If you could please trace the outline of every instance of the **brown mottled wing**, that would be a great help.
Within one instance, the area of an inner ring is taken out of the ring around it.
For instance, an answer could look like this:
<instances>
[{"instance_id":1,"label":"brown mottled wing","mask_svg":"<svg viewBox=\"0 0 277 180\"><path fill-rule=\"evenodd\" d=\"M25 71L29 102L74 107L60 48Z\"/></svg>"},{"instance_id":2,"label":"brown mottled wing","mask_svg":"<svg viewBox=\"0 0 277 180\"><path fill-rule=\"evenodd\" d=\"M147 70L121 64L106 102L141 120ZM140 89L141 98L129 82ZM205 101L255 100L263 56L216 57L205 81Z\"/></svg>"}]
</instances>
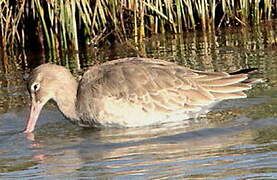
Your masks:
<instances>
[{"instance_id":1,"label":"brown mottled wing","mask_svg":"<svg viewBox=\"0 0 277 180\"><path fill-rule=\"evenodd\" d=\"M101 104L100 100L104 97L113 97L117 99L126 101L140 105L147 110L151 110L159 112L170 112L183 110L192 111L198 111L204 106L209 105L214 102L224 99L238 98L245 97L245 95L242 91L250 88L250 86L241 83L239 83L247 78L247 75L230 75L226 73L210 73L191 70L168 62L157 60L154 61L140 58L129 58L118 61L113 61L93 68L85 74L80 84L88 88L90 88L81 94L86 93L94 100L87 100L89 106L94 101L99 100L98 104Z\"/></svg>"}]
</instances>

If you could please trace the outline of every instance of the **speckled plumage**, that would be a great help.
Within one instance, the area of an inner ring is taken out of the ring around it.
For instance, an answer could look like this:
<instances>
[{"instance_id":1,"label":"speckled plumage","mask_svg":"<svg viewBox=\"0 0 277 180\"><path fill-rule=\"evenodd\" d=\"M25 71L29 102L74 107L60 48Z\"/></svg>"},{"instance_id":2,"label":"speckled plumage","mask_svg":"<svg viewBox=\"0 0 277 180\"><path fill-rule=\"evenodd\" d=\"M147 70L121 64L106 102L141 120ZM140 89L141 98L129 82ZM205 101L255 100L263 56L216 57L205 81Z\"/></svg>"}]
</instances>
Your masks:
<instances>
[{"instance_id":1,"label":"speckled plumage","mask_svg":"<svg viewBox=\"0 0 277 180\"><path fill-rule=\"evenodd\" d=\"M144 58L138 58L126 58L112 61L99 65L94 66L85 72L78 85L68 70L60 66L49 64L45 64L40 66L34 70L30 77L29 84L29 90L32 83L39 81L42 87L30 96L36 99L40 99L45 95L47 100L52 99L57 102L59 109L63 112L65 116L81 126L124 126L129 127L149 125L169 121L173 121L191 118L208 111L211 106L220 101L226 99L243 98L247 96L243 91L251 88L251 84L243 83L247 78L247 74L237 74L233 75L223 72L207 72L192 70L166 61Z\"/></svg>"}]
</instances>

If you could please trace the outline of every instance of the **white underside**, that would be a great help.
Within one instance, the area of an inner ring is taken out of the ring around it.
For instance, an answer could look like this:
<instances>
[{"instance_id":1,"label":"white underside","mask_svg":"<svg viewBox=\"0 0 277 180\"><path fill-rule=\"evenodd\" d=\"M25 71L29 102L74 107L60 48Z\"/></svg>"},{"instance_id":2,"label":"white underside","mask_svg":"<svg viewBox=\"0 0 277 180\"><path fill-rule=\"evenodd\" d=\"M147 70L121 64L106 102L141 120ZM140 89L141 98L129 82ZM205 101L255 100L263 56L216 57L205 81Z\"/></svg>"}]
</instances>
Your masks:
<instances>
[{"instance_id":1,"label":"white underside","mask_svg":"<svg viewBox=\"0 0 277 180\"><path fill-rule=\"evenodd\" d=\"M168 122L179 121L192 118L196 118L201 115L207 113L214 104L204 108L193 111L189 111L183 108L181 109L175 109L170 112L159 112L150 109L144 110L141 105L134 104L130 105L130 103L125 103L119 100L107 99L104 104L104 108L99 112L99 119L96 121L100 124L104 126L114 126L133 127L146 126L150 125L163 123Z\"/></svg>"}]
</instances>

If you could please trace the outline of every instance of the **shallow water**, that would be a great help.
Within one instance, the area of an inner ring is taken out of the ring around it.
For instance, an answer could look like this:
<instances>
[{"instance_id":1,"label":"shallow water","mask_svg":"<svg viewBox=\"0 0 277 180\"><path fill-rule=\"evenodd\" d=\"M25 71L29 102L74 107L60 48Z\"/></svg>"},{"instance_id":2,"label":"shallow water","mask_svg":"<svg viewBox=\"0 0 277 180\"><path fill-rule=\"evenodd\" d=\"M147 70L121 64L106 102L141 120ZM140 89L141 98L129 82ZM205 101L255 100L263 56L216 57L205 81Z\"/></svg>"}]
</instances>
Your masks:
<instances>
[{"instance_id":1,"label":"shallow water","mask_svg":"<svg viewBox=\"0 0 277 180\"><path fill-rule=\"evenodd\" d=\"M23 57L13 56L8 56L0 66L0 179L124 179L223 179L277 179L277 47L276 22L270 26L255 27L257 29L227 29L214 33L188 33L184 35L172 35L154 36L137 46L132 47L125 44L117 44L116 46L99 49L91 48L85 52L77 55L67 56L62 60L45 57L41 60L36 56L25 61ZM50 61L69 66L76 75L86 67L95 63L93 59L101 62L121 57L135 56L139 55L158 58L176 62L182 65L201 70L214 71L232 71L243 68L258 67L260 72L257 76L265 79L266 83L259 85L247 92L249 98L225 101L219 104L206 117L142 128L118 129L114 128L100 129L84 129L74 126L65 119L54 105L50 104L44 109L40 117L34 134L27 137L21 132L24 126L28 110L29 97L25 88L23 77L30 67L43 61Z\"/></svg>"}]
</instances>

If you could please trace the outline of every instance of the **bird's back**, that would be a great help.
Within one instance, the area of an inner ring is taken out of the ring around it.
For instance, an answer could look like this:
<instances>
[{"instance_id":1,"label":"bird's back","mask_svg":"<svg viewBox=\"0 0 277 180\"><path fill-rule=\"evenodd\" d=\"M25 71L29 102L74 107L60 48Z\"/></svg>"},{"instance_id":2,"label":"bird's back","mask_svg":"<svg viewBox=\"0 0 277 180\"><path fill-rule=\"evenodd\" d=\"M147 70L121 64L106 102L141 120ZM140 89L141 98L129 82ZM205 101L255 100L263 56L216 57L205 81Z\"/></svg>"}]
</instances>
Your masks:
<instances>
[{"instance_id":1,"label":"bird's back","mask_svg":"<svg viewBox=\"0 0 277 180\"><path fill-rule=\"evenodd\" d=\"M251 89L251 86L242 82L247 79L247 74L241 74L232 75L222 72L205 72L193 70L180 66L170 62L143 58L126 58L124 59L116 60L92 67L85 73L79 84L77 101L77 110L81 119L79 124L83 126L111 125L128 126L140 126L169 121L181 120L190 118L202 112L212 105L224 99L242 98L247 96L241 91Z\"/></svg>"}]
</instances>

